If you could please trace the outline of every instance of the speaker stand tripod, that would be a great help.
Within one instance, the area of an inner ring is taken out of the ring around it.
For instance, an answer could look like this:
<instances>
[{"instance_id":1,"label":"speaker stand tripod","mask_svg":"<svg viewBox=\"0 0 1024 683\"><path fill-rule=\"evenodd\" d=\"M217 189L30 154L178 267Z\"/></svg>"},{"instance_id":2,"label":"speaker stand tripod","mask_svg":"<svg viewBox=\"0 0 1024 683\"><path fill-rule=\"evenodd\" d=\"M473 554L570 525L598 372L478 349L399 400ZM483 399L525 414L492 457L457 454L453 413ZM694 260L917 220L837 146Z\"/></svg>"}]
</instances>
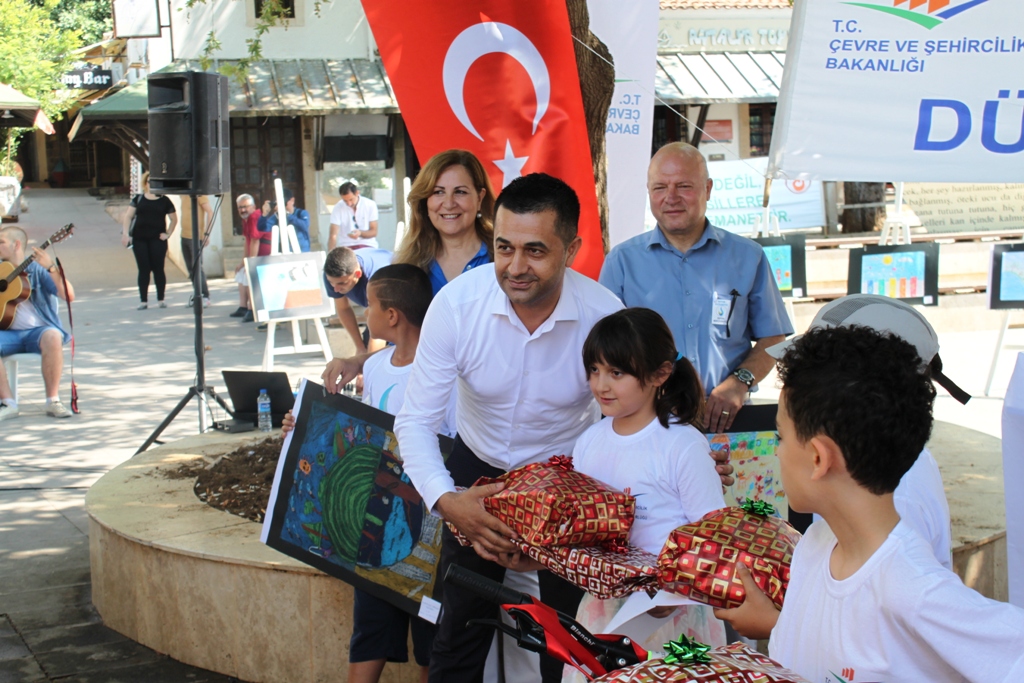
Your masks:
<instances>
[{"instance_id":1,"label":"speaker stand tripod","mask_svg":"<svg viewBox=\"0 0 1024 683\"><path fill-rule=\"evenodd\" d=\"M231 410L220 396L205 383L205 349L203 333L203 298L201 290L202 249L205 242L205 234L202 243L199 238L198 195L194 193L188 193L191 200L192 236L192 252L195 260L192 265L193 305L195 321L195 333L196 377L194 385L190 387L185 395L135 453L136 456L154 443L162 443L157 441L162 433L194 397L198 398L199 424L199 433L205 433L208 428L207 415L210 399L216 401L225 411L234 416Z\"/></svg>"}]
</instances>

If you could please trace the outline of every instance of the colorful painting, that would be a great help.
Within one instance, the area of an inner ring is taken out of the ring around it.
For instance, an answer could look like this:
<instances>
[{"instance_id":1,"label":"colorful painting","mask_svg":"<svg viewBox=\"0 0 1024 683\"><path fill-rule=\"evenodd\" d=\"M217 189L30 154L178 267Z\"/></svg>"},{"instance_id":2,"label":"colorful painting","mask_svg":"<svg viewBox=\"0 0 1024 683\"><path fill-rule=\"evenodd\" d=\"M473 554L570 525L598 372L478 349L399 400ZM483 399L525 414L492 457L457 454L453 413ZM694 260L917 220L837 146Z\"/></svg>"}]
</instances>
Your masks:
<instances>
[{"instance_id":1,"label":"colorful painting","mask_svg":"<svg viewBox=\"0 0 1024 683\"><path fill-rule=\"evenodd\" d=\"M861 292L895 298L917 298L925 296L926 262L926 254L920 251L901 252L864 255L861 267Z\"/></svg>"},{"instance_id":2,"label":"colorful painting","mask_svg":"<svg viewBox=\"0 0 1024 683\"><path fill-rule=\"evenodd\" d=\"M1024 301L1024 251L1007 251L1002 254L1001 265L1001 275L1000 300L1005 301L1020 302Z\"/></svg>"},{"instance_id":3,"label":"colorful painting","mask_svg":"<svg viewBox=\"0 0 1024 683\"><path fill-rule=\"evenodd\" d=\"M730 461L734 468L735 483L726 489L726 505L738 505L748 498L769 502L775 507L780 516L785 517L789 511L779 472L778 459L776 453L778 442L777 433L772 431L760 432L737 432L707 435L713 452L728 448L730 455Z\"/></svg>"},{"instance_id":4,"label":"colorful painting","mask_svg":"<svg viewBox=\"0 0 1024 683\"><path fill-rule=\"evenodd\" d=\"M763 247L764 251L777 284L780 291L784 292L793 290L792 262L793 248L789 245L778 245L776 246L767 246Z\"/></svg>"},{"instance_id":5,"label":"colorful painting","mask_svg":"<svg viewBox=\"0 0 1024 683\"><path fill-rule=\"evenodd\" d=\"M322 273L325 256L323 252L304 252L289 254L275 254L266 256L245 258L245 264L255 318L260 322L323 317L333 314L333 302L328 296L323 281Z\"/></svg>"},{"instance_id":6,"label":"colorful painting","mask_svg":"<svg viewBox=\"0 0 1024 683\"><path fill-rule=\"evenodd\" d=\"M774 506L781 517L789 518L788 502L782 485L779 463L777 455L778 437L775 428L777 405L773 404L745 405L737 415L730 432L706 435L712 451L729 450L730 462L734 469L734 484L725 490L726 505L738 505L748 498L767 502Z\"/></svg>"},{"instance_id":7,"label":"colorful painting","mask_svg":"<svg viewBox=\"0 0 1024 683\"><path fill-rule=\"evenodd\" d=\"M278 550L390 602L415 615L422 599L435 597L442 519L431 515L411 483L399 457L392 416L346 396L325 394L321 385L305 382L297 400L296 427L286 442L279 464L264 526L264 542ZM450 439L442 439L442 450L450 450Z\"/></svg>"}]
</instances>

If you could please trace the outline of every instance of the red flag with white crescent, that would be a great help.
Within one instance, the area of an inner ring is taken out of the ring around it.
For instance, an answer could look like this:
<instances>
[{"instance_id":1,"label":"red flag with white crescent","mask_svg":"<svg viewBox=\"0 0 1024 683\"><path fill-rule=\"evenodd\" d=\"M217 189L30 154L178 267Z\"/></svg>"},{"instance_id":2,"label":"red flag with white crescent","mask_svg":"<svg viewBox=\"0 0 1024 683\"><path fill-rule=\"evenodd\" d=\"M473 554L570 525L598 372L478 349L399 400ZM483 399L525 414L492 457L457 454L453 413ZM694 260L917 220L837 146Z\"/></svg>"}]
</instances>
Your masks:
<instances>
[{"instance_id":1,"label":"red flag with white crescent","mask_svg":"<svg viewBox=\"0 0 1024 683\"><path fill-rule=\"evenodd\" d=\"M481 160L497 190L521 175L540 171L562 179L576 190L581 204L579 232L584 242L573 268L596 279L603 261L603 248L589 143L568 15L564 0L479 0L455 2L436 0L363 0L363 5L411 137L421 160L452 147L470 150Z\"/></svg>"}]
</instances>

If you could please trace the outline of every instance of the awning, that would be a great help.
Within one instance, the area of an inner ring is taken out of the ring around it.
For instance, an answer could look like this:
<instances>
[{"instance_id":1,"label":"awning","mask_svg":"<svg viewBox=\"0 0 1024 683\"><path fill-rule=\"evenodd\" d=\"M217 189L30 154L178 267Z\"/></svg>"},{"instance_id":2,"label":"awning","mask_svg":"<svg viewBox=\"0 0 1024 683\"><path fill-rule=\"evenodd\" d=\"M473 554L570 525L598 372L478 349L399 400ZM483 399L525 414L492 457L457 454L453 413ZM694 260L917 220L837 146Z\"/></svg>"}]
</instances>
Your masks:
<instances>
[{"instance_id":1,"label":"awning","mask_svg":"<svg viewBox=\"0 0 1024 683\"><path fill-rule=\"evenodd\" d=\"M316 116L334 114L398 114L399 109L383 67L378 60L358 60L291 59L287 60L259 60L251 63L244 81L229 76L229 109L232 116ZM89 120L96 118L147 118L147 85L142 79L119 92L82 109L82 114ZM202 69L197 61L179 60L158 71L162 73ZM215 73L223 65L236 66L237 62L216 60L207 71Z\"/></svg>"},{"instance_id":2,"label":"awning","mask_svg":"<svg viewBox=\"0 0 1024 683\"><path fill-rule=\"evenodd\" d=\"M52 124L41 109L39 101L25 95L11 86L0 83L0 128L21 127L35 127L47 134L54 134L54 129Z\"/></svg>"},{"instance_id":3,"label":"awning","mask_svg":"<svg viewBox=\"0 0 1024 683\"><path fill-rule=\"evenodd\" d=\"M659 54L657 58L658 65L655 84L658 97L662 100L661 104L684 104L689 105L723 103L745 103L776 102L779 95L786 52L767 52L709 53L681 53Z\"/></svg>"}]
</instances>

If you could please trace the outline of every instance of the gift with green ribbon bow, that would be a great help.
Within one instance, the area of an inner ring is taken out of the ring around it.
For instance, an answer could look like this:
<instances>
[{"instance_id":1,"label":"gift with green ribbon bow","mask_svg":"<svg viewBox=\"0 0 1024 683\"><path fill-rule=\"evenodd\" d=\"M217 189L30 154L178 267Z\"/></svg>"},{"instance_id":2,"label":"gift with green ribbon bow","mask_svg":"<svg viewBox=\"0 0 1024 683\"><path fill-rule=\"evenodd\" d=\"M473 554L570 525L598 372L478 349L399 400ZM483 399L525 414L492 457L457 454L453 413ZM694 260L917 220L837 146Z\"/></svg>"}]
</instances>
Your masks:
<instances>
[{"instance_id":1,"label":"gift with green ribbon bow","mask_svg":"<svg viewBox=\"0 0 1024 683\"><path fill-rule=\"evenodd\" d=\"M776 516L776 510L769 502L748 498L739 506L748 513L764 516Z\"/></svg>"},{"instance_id":2,"label":"gift with green ribbon bow","mask_svg":"<svg viewBox=\"0 0 1024 683\"><path fill-rule=\"evenodd\" d=\"M773 660L740 643L710 649L705 645L682 636L677 640L664 645L670 651L663 657L654 658L633 666L616 670L596 679L593 683L733 683L739 681L756 681L760 683L807 683L806 679L783 667Z\"/></svg>"},{"instance_id":3,"label":"gift with green ribbon bow","mask_svg":"<svg viewBox=\"0 0 1024 683\"><path fill-rule=\"evenodd\" d=\"M735 608L744 602L746 592L737 569L740 563L746 564L759 588L781 609L788 580L792 554L800 534L784 520L776 516L774 508L766 502L747 499L741 507L731 507L711 512L696 522L678 528L671 532L659 556L659 583L664 590L682 595L716 608Z\"/></svg>"},{"instance_id":4,"label":"gift with green ribbon bow","mask_svg":"<svg viewBox=\"0 0 1024 683\"><path fill-rule=\"evenodd\" d=\"M711 647L681 634L678 639L664 644L667 651L663 661L667 664L680 664L685 665L710 663L711 659L707 653Z\"/></svg>"}]
</instances>

